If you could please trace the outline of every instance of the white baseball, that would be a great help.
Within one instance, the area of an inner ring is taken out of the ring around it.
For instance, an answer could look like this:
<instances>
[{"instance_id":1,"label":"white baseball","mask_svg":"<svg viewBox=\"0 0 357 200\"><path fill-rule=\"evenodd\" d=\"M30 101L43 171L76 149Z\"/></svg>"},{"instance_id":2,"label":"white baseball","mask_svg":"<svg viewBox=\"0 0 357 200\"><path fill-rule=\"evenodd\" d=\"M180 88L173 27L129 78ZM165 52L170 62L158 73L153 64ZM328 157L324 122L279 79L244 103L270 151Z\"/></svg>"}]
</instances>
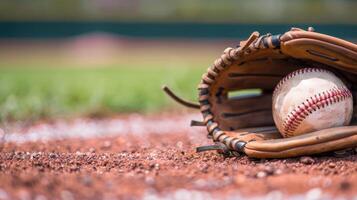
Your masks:
<instances>
[{"instance_id":1,"label":"white baseball","mask_svg":"<svg viewBox=\"0 0 357 200\"><path fill-rule=\"evenodd\" d=\"M276 87L273 94L273 103L272 107L274 121L278 129L283 137L289 137L311 132L327 128L348 125L351 121L353 110L353 101L352 94L341 80L331 72L323 69L315 68L303 68L289 74L280 81Z\"/></svg>"}]
</instances>

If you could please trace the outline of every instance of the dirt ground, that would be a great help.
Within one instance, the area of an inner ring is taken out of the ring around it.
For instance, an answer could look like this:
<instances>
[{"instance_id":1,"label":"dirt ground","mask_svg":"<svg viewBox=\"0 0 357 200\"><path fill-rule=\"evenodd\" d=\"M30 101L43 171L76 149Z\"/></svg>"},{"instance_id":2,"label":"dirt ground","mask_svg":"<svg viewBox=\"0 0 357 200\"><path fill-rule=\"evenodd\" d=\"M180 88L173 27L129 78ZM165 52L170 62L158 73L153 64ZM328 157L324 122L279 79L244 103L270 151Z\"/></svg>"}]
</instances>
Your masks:
<instances>
[{"instance_id":1,"label":"dirt ground","mask_svg":"<svg viewBox=\"0 0 357 200\"><path fill-rule=\"evenodd\" d=\"M345 199L357 199L357 149L351 149L317 156L285 159L250 159L245 156L226 158L214 152L195 153L195 147L210 143L203 128L189 128L188 123L192 115L171 118L171 122L166 122L168 116L145 116L133 119L129 117L118 117L125 124L136 123L139 118L139 124L149 131L134 132L140 129L122 127L116 130L116 134L88 137L69 137L58 139L37 140L5 141L0 153L0 199L62 199L66 200L75 199L332 199L336 198ZM167 125L163 130L171 130L164 133L160 132L160 121ZM26 135L31 128L27 127L21 134ZM56 126L50 123L45 130L51 132L49 127ZM148 128L156 125L158 131ZM151 124L145 126L145 121ZM68 126L74 126L72 121ZM183 128L181 123L187 123ZM35 127L42 126L36 123Z\"/></svg>"}]
</instances>

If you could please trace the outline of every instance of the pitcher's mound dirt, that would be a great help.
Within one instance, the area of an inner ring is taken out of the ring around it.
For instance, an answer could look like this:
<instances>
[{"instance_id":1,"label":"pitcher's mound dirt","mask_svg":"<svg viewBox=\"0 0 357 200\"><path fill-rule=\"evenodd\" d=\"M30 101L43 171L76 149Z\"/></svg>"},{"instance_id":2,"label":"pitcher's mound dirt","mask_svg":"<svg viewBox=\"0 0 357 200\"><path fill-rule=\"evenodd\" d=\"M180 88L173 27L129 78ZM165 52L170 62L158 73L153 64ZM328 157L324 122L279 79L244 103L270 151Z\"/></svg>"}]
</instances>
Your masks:
<instances>
[{"instance_id":1,"label":"pitcher's mound dirt","mask_svg":"<svg viewBox=\"0 0 357 200\"><path fill-rule=\"evenodd\" d=\"M195 134L172 127L172 132L168 134L154 133L140 134L130 133L98 138L50 140L45 142L28 142L24 143L6 142L0 154L0 199L139 199L243 199L256 198L279 199L329 199L340 197L352 199L357 197L357 156L356 149L350 149L346 151L310 157L283 159L250 159L245 156L230 158L225 158L213 152L195 153L196 145L209 144L210 140L206 139L204 130L196 129Z\"/></svg>"}]
</instances>

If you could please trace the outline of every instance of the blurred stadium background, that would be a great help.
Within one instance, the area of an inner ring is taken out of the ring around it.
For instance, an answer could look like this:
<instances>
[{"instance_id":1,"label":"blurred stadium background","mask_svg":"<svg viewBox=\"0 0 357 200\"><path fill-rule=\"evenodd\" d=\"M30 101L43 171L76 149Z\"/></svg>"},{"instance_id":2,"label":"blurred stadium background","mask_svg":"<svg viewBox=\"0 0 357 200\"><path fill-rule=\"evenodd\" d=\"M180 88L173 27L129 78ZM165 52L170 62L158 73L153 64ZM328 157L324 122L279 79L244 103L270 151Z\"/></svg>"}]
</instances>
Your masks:
<instances>
[{"instance_id":1,"label":"blurred stadium background","mask_svg":"<svg viewBox=\"0 0 357 200\"><path fill-rule=\"evenodd\" d=\"M160 90L162 84L168 84L179 93L191 100L196 98L196 87L202 74L217 56L228 46L234 46L241 39L248 37L251 32L257 30L263 33L280 33L286 31L292 26L304 28L312 25L317 31L354 41L357 37L357 0L306 0L296 1L274 0L224 0L220 1L210 0L186 0L176 1L154 0L16 0L1 0L0 5L0 117L2 121L15 120L37 120L43 118L78 116L101 116L115 113L132 112L156 112L166 109L174 109L174 104L167 99Z\"/></svg>"}]
</instances>

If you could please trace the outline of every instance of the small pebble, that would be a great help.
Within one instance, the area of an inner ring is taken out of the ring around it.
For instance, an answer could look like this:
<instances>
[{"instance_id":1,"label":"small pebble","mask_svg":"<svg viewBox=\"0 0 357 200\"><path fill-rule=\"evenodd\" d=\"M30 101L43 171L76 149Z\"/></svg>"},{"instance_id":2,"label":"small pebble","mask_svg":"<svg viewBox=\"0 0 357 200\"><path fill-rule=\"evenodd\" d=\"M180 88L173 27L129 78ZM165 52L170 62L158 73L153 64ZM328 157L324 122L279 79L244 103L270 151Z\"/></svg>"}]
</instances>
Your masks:
<instances>
[{"instance_id":1,"label":"small pebble","mask_svg":"<svg viewBox=\"0 0 357 200\"><path fill-rule=\"evenodd\" d=\"M264 171L269 175L275 174L274 173L275 169L273 167L269 166L265 166Z\"/></svg>"},{"instance_id":2,"label":"small pebble","mask_svg":"<svg viewBox=\"0 0 357 200\"><path fill-rule=\"evenodd\" d=\"M96 149L95 151L95 147L94 149L93 147L89 149L89 152L94 153L95 153Z\"/></svg>"},{"instance_id":3,"label":"small pebble","mask_svg":"<svg viewBox=\"0 0 357 200\"><path fill-rule=\"evenodd\" d=\"M57 156L55 153L51 153L50 152L49 157L53 159L58 157Z\"/></svg>"},{"instance_id":4,"label":"small pebble","mask_svg":"<svg viewBox=\"0 0 357 200\"><path fill-rule=\"evenodd\" d=\"M156 163L154 164L150 164L150 167L154 169L155 170L159 170L160 168L160 164Z\"/></svg>"},{"instance_id":5,"label":"small pebble","mask_svg":"<svg viewBox=\"0 0 357 200\"><path fill-rule=\"evenodd\" d=\"M274 171L274 174L276 175L280 175L284 172L280 169L278 169Z\"/></svg>"},{"instance_id":6,"label":"small pebble","mask_svg":"<svg viewBox=\"0 0 357 200\"><path fill-rule=\"evenodd\" d=\"M336 166L336 164L334 163L329 163L329 167L331 168L335 168Z\"/></svg>"},{"instance_id":7,"label":"small pebble","mask_svg":"<svg viewBox=\"0 0 357 200\"><path fill-rule=\"evenodd\" d=\"M176 144L177 148L182 149L183 147L183 142L182 141L178 141Z\"/></svg>"},{"instance_id":8,"label":"small pebble","mask_svg":"<svg viewBox=\"0 0 357 200\"><path fill-rule=\"evenodd\" d=\"M314 163L316 161L314 159L308 156L304 156L300 158L300 161L301 163L309 165Z\"/></svg>"},{"instance_id":9,"label":"small pebble","mask_svg":"<svg viewBox=\"0 0 357 200\"><path fill-rule=\"evenodd\" d=\"M265 178L267 175L267 173L263 171L261 171L257 173L256 176L258 178Z\"/></svg>"}]
</instances>

